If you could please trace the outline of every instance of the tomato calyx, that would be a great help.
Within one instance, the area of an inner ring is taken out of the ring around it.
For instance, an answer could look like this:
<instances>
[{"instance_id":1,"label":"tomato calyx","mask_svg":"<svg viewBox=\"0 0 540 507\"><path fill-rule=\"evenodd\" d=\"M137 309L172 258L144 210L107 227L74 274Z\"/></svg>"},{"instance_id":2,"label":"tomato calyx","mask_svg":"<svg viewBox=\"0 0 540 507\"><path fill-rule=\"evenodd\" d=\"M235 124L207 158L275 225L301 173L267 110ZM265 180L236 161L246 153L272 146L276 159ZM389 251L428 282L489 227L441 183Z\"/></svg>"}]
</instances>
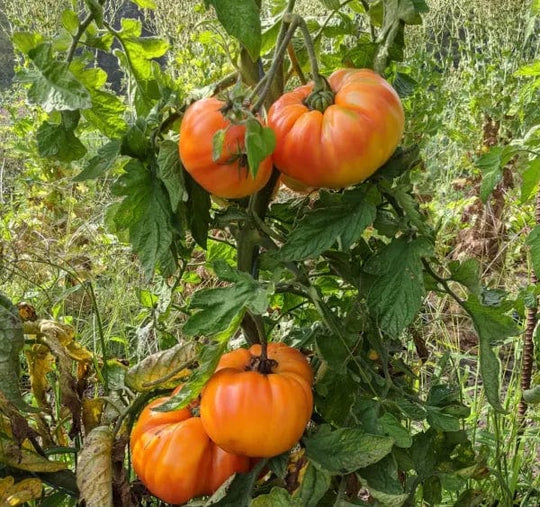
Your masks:
<instances>
[{"instance_id":1,"label":"tomato calyx","mask_svg":"<svg viewBox=\"0 0 540 507\"><path fill-rule=\"evenodd\" d=\"M256 371L260 373L265 375L272 374L274 369L278 366L278 362L276 360L268 358L263 358L261 354L261 356L253 356L251 359L247 369L251 371Z\"/></svg>"},{"instance_id":2,"label":"tomato calyx","mask_svg":"<svg viewBox=\"0 0 540 507\"><path fill-rule=\"evenodd\" d=\"M306 106L311 110L315 110L323 112L331 105L334 104L334 100L335 94L332 90L328 80L324 77L319 75L315 82L316 83L314 89L303 101Z\"/></svg>"}]
</instances>

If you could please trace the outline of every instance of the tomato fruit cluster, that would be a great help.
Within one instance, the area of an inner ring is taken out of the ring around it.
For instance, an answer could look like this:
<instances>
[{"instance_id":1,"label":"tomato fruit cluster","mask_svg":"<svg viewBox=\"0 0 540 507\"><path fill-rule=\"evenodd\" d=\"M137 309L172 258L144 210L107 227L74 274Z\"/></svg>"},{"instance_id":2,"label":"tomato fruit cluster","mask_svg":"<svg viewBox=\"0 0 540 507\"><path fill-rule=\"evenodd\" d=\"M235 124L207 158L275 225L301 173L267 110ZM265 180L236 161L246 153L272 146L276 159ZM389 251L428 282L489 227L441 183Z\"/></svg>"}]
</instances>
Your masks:
<instances>
[{"instance_id":1,"label":"tomato fruit cluster","mask_svg":"<svg viewBox=\"0 0 540 507\"><path fill-rule=\"evenodd\" d=\"M261 345L255 345L248 349L239 349L223 355L213 375L202 390L200 405L200 417L193 416L192 410L194 406L170 412L160 412L152 410L170 397L158 398L145 407L131 433L130 444L133 468L140 479L153 495L169 503L180 504L194 497L213 494L229 476L249 471L257 458L275 456L292 448L300 438L311 416L313 405L312 389L313 373L307 360L299 351L281 343L268 344L266 360L261 357Z\"/></svg>"}]
</instances>

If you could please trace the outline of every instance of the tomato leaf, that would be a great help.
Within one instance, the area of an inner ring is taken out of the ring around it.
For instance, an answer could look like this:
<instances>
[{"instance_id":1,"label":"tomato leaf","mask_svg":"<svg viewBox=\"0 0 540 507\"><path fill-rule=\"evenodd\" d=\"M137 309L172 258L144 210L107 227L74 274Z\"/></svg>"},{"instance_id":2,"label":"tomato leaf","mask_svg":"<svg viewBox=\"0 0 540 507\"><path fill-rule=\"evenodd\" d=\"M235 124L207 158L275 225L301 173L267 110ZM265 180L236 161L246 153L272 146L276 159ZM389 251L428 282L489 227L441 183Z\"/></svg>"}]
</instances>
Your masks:
<instances>
[{"instance_id":1,"label":"tomato leaf","mask_svg":"<svg viewBox=\"0 0 540 507\"><path fill-rule=\"evenodd\" d=\"M229 34L237 39L244 46L252 60L256 61L259 57L261 45L261 25L259 8L254 0L205 0L206 6L212 5L215 9L218 20Z\"/></svg>"},{"instance_id":2,"label":"tomato leaf","mask_svg":"<svg viewBox=\"0 0 540 507\"><path fill-rule=\"evenodd\" d=\"M250 503L250 507L293 507L297 505L293 500L291 496L286 489L278 487L272 487L269 493L260 495L253 499ZM309 505L307 504L300 504L303 505Z\"/></svg>"},{"instance_id":3,"label":"tomato leaf","mask_svg":"<svg viewBox=\"0 0 540 507\"><path fill-rule=\"evenodd\" d=\"M277 255L280 260L301 260L314 257L331 248L336 241L340 240L343 249L349 248L361 235L366 227L375 220L376 212L376 206L380 197L375 187L368 185L364 185L357 189L347 191L342 194L327 194L325 200L321 199L313 210L308 212L290 234L287 241Z\"/></svg>"},{"instance_id":4,"label":"tomato leaf","mask_svg":"<svg viewBox=\"0 0 540 507\"><path fill-rule=\"evenodd\" d=\"M473 258L462 261L451 261L448 266L451 273L451 278L465 286L474 294L479 294L481 290L480 275L480 265L478 260Z\"/></svg>"},{"instance_id":5,"label":"tomato leaf","mask_svg":"<svg viewBox=\"0 0 540 507\"><path fill-rule=\"evenodd\" d=\"M92 430L86 438L83 449L79 452L77 471L77 482L80 492L81 500L84 500L88 506L96 506L100 505L104 506L113 505L112 478L112 455L113 437L112 432L107 426L98 426Z\"/></svg>"},{"instance_id":6,"label":"tomato leaf","mask_svg":"<svg viewBox=\"0 0 540 507\"><path fill-rule=\"evenodd\" d=\"M91 13L96 24L99 28L103 28L103 7L101 3L97 0L84 0L90 12Z\"/></svg>"},{"instance_id":7,"label":"tomato leaf","mask_svg":"<svg viewBox=\"0 0 540 507\"><path fill-rule=\"evenodd\" d=\"M119 140L112 140L107 143L98 149L97 155L91 158L81 172L73 178L73 181L84 181L90 179L96 179L112 168L120 155L121 144Z\"/></svg>"},{"instance_id":8,"label":"tomato leaf","mask_svg":"<svg viewBox=\"0 0 540 507\"><path fill-rule=\"evenodd\" d=\"M210 194L199 185L185 170L183 174L188 194L188 200L185 213L191 234L198 245L205 249L207 248L207 238L209 226L211 219L210 215L211 201Z\"/></svg>"},{"instance_id":9,"label":"tomato leaf","mask_svg":"<svg viewBox=\"0 0 540 507\"><path fill-rule=\"evenodd\" d=\"M358 471L363 483L368 487L371 495L383 505L395 507L401 507L409 497L409 494L404 492L404 489L399 477L398 468L395 458L391 455L388 455L380 461L373 465L362 469Z\"/></svg>"},{"instance_id":10,"label":"tomato leaf","mask_svg":"<svg viewBox=\"0 0 540 507\"><path fill-rule=\"evenodd\" d=\"M197 335L210 336L221 332L227 329L238 315L246 309L250 309L256 313L262 313L268 305L268 295L265 289L248 275L244 277L238 277L236 283L227 287L212 288L200 290L195 293L190 304L190 308L198 310L191 315L184 325L183 332L189 335Z\"/></svg>"},{"instance_id":11,"label":"tomato leaf","mask_svg":"<svg viewBox=\"0 0 540 507\"><path fill-rule=\"evenodd\" d=\"M52 158L64 162L69 162L80 159L85 155L87 151L85 147L75 135L73 131L67 128L64 123L58 125L44 121L37 131L36 137L37 141L37 145L40 156Z\"/></svg>"},{"instance_id":12,"label":"tomato leaf","mask_svg":"<svg viewBox=\"0 0 540 507\"><path fill-rule=\"evenodd\" d=\"M528 162L527 168L523 171L522 176L521 195L520 199L521 203L527 202L532 196L540 181L540 156Z\"/></svg>"},{"instance_id":13,"label":"tomato leaf","mask_svg":"<svg viewBox=\"0 0 540 507\"><path fill-rule=\"evenodd\" d=\"M479 351L480 371L483 381L487 399L494 409L500 412L505 413L499 399L499 375L500 369L499 360L492 348L494 344L498 343L508 337L521 333L516 324L510 316L506 315L498 307L482 305L476 296L471 295L467 301L463 303L465 309L470 315L479 337Z\"/></svg>"},{"instance_id":14,"label":"tomato leaf","mask_svg":"<svg viewBox=\"0 0 540 507\"><path fill-rule=\"evenodd\" d=\"M516 154L518 148L511 146L494 146L486 153L479 157L476 163L477 167L482 171L482 180L480 192L481 200L485 203L495 188L502 178L502 172L505 166Z\"/></svg>"},{"instance_id":15,"label":"tomato leaf","mask_svg":"<svg viewBox=\"0 0 540 507\"><path fill-rule=\"evenodd\" d=\"M24 337L23 324L19 316L17 309L5 295L0 291L0 390L5 397L18 409L24 412L38 412L38 409L27 404L23 399L19 386L19 368L20 362L19 355L23 348L24 344Z\"/></svg>"},{"instance_id":16,"label":"tomato leaf","mask_svg":"<svg viewBox=\"0 0 540 507\"><path fill-rule=\"evenodd\" d=\"M308 462L305 468L300 486L295 490L292 497L296 506L318 505L320 501L330 486L332 477L329 472L316 466L312 462Z\"/></svg>"},{"instance_id":17,"label":"tomato leaf","mask_svg":"<svg viewBox=\"0 0 540 507\"><path fill-rule=\"evenodd\" d=\"M216 131L212 139L212 158L214 162L220 159L223 149L225 139L226 129L221 129Z\"/></svg>"},{"instance_id":18,"label":"tomato leaf","mask_svg":"<svg viewBox=\"0 0 540 507\"><path fill-rule=\"evenodd\" d=\"M56 472L65 470L68 464L60 461L51 461L39 454L24 447L19 447L14 441L3 434L0 434L0 463L19 470L23 470L29 472Z\"/></svg>"},{"instance_id":19,"label":"tomato leaf","mask_svg":"<svg viewBox=\"0 0 540 507\"><path fill-rule=\"evenodd\" d=\"M249 167L251 175L255 178L257 174L260 163L274 151L276 144L276 139L274 131L268 127L264 127L257 121L252 119L247 122L245 134L245 145L247 153Z\"/></svg>"},{"instance_id":20,"label":"tomato leaf","mask_svg":"<svg viewBox=\"0 0 540 507\"><path fill-rule=\"evenodd\" d=\"M423 237L410 241L403 237L396 239L367 261L363 271L373 276L371 287L367 291L367 304L381 330L393 336L399 335L404 328L411 323L421 306L425 291L424 287L422 257L431 257L433 250L432 242Z\"/></svg>"},{"instance_id":21,"label":"tomato leaf","mask_svg":"<svg viewBox=\"0 0 540 507\"><path fill-rule=\"evenodd\" d=\"M312 461L328 472L337 474L350 473L379 461L391 451L394 442L393 438L369 434L358 428L342 428L332 431L328 425L324 425L315 435L303 439L306 450L306 456Z\"/></svg>"},{"instance_id":22,"label":"tomato leaf","mask_svg":"<svg viewBox=\"0 0 540 507\"><path fill-rule=\"evenodd\" d=\"M89 92L71 73L66 63L56 61L53 56L51 44L42 44L29 51L29 56L36 67L19 73L18 80L23 83L32 84L27 94L30 102L41 106L47 113L56 110L69 110L86 109L91 107L91 101Z\"/></svg>"},{"instance_id":23,"label":"tomato leaf","mask_svg":"<svg viewBox=\"0 0 540 507\"><path fill-rule=\"evenodd\" d=\"M166 140L160 144L157 160L158 167L157 172L158 177L164 184L168 192L172 210L177 210L180 203L188 201L188 195L184 179L184 175L180 161L177 142Z\"/></svg>"},{"instance_id":24,"label":"tomato leaf","mask_svg":"<svg viewBox=\"0 0 540 507\"><path fill-rule=\"evenodd\" d=\"M133 159L125 167L126 171L113 186L113 194L125 197L115 211L113 219L116 226L121 230L129 230L129 237L133 248L139 257L146 274L150 275L156 265L160 266L165 273L170 272L174 268L176 261L172 254L171 248L173 241L172 213L168 196L160 181L139 161Z\"/></svg>"}]
</instances>

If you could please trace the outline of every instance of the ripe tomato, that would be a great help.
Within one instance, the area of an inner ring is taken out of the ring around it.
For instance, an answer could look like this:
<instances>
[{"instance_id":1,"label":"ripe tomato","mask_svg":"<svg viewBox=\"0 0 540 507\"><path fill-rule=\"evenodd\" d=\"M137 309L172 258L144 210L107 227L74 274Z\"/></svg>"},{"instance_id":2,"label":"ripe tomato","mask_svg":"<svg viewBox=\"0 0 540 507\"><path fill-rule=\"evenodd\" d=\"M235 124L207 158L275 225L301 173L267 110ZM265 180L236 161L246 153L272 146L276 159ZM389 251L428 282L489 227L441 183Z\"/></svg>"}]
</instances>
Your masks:
<instances>
[{"instance_id":1,"label":"ripe tomato","mask_svg":"<svg viewBox=\"0 0 540 507\"><path fill-rule=\"evenodd\" d=\"M368 69L339 69L327 79L334 94L334 103L322 112L310 109L304 102L313 89L314 84L307 84L283 95L271 107L268 114L268 123L276 135L276 148L272 156L276 167L288 176L312 187L342 188L361 182L371 175L388 160L400 142L404 126L404 113L399 97L391 85L376 73Z\"/></svg>"},{"instance_id":2,"label":"ripe tomato","mask_svg":"<svg viewBox=\"0 0 540 507\"><path fill-rule=\"evenodd\" d=\"M200 410L202 423L210 438L218 445L229 452L254 457L269 457L277 455L289 449L299 440L312 413L313 399L311 387L313 376L311 368L302 353L282 343L272 343L268 345L269 373L261 373L256 367L260 363L261 345L255 345L249 349L239 349L223 355L214 374L203 389Z\"/></svg>"},{"instance_id":3,"label":"ripe tomato","mask_svg":"<svg viewBox=\"0 0 540 507\"><path fill-rule=\"evenodd\" d=\"M155 400L145 407L131 433L130 444L133 468L140 479L152 494L166 502L174 504L181 504L196 496L209 495L215 492L227 478L236 472L247 472L251 467L250 459L244 456L235 456L219 448L208 436L204 430L199 417L193 417L190 408L186 408L169 412L153 412L152 408L166 401L167 396Z\"/></svg>"},{"instance_id":4,"label":"ripe tomato","mask_svg":"<svg viewBox=\"0 0 540 507\"><path fill-rule=\"evenodd\" d=\"M267 182L272 172L272 160L269 156L260 163L255 179L251 176L244 151L245 125L233 125L219 110L226 104L215 98L206 98L198 101L191 105L185 112L180 129L179 151L183 166L200 185L210 193L222 198L231 199L244 197L259 191ZM213 161L213 138L215 133L226 128L225 138L221 154L218 160Z\"/></svg>"}]
</instances>

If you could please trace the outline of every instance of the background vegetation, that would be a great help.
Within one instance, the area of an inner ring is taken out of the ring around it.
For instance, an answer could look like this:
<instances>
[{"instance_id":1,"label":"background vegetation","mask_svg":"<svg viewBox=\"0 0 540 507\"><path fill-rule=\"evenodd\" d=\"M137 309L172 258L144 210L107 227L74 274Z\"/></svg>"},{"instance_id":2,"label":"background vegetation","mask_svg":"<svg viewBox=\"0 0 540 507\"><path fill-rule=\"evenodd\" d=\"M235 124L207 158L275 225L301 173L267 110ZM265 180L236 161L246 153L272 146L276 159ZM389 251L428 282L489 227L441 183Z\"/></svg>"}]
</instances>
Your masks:
<instances>
[{"instance_id":1,"label":"background vegetation","mask_svg":"<svg viewBox=\"0 0 540 507\"><path fill-rule=\"evenodd\" d=\"M515 302L514 318L523 331L528 307L535 309L537 291L527 239L535 224L535 198L539 179L531 170L533 157L519 156L515 148L530 150L538 160L540 113L540 6L537 1L430 0L422 24L407 29L404 61L393 64L391 71L400 78L407 121L405 144L418 143L422 161L410 178L430 224L438 230L436 250L445 263L477 258L485 297ZM117 231L107 212L116 198L110 191L114 172L95 180L74 181L85 160L66 163L41 157L35 138L37 129L45 116L40 109L28 106L22 84L12 81L16 71L26 64L20 53L14 53L9 42L15 30L38 31L61 40L62 12L77 5L77 1L0 2L3 36L0 42L0 81L2 85L0 122L0 288L12 301L30 303L39 317L74 326L76 344L106 359L111 372L119 372L154 353L179 343L187 305L195 288L216 286L217 282L209 267L212 261L227 254L227 245L218 239L209 242L208 252L198 251L173 282L156 274L148 280L122 231ZM397 352L407 376L412 370L418 390L425 393L440 382L457 388L457 399L471 410L460 422L483 469L473 477L446 476L441 495L417 495L418 504L451 505L537 505L540 501L540 377L533 377L527 413L521 418L523 335L510 337L497 344L504 413L497 413L485 398L478 366L478 340L469 319L450 297L428 297L410 330L406 348ZM237 50L200 2L155 0L155 10L147 10L120 0L106 3L111 18L136 17L143 20L144 34L156 34L168 41L171 49L159 62L170 71L186 95L234 71L230 56ZM64 407L56 406L49 431L58 431L57 454L71 445ZM297 9L309 18L326 19L326 2L303 0ZM109 73L111 90L127 90L113 59L101 63ZM74 501L48 491L35 505L66 505ZM60 371L47 370L48 389L58 389ZM29 384L34 373L24 366L23 380ZM89 135L84 143L97 148L100 140ZM98 378L89 379L87 389L97 389ZM536 350L540 351L539 333L534 334ZM540 355L537 351L534 370L538 372ZM510 149L508 158L495 149Z\"/></svg>"}]
</instances>

